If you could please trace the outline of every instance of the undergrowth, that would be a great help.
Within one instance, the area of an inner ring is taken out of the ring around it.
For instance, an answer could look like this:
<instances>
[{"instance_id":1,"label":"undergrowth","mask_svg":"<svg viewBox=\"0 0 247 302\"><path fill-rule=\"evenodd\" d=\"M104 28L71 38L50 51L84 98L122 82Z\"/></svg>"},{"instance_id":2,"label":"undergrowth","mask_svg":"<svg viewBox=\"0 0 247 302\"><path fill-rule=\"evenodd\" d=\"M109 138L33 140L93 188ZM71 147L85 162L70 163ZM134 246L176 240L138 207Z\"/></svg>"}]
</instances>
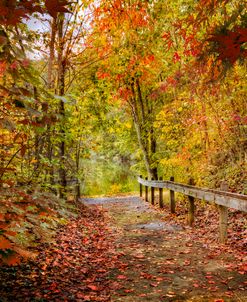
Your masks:
<instances>
[{"instance_id":1,"label":"undergrowth","mask_svg":"<svg viewBox=\"0 0 247 302\"><path fill-rule=\"evenodd\" d=\"M58 198L54 195L46 192L42 192L38 189L33 191L29 188L0 188L0 194L1 198L0 203L0 264L7 263L5 264L14 265L20 263L23 258L33 258L36 256L35 247L41 243L48 243L52 242L57 229L67 223L71 217L75 217L77 214L77 210L75 204Z\"/></svg>"}]
</instances>

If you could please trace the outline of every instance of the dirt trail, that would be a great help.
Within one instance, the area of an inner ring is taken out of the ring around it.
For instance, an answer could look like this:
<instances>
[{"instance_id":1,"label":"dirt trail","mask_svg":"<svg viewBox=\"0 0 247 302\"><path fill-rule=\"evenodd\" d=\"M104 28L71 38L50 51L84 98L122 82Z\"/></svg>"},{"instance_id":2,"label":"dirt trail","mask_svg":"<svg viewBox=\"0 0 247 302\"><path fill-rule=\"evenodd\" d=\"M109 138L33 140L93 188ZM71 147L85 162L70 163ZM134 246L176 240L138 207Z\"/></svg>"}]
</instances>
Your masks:
<instances>
[{"instance_id":1,"label":"dirt trail","mask_svg":"<svg viewBox=\"0 0 247 302\"><path fill-rule=\"evenodd\" d=\"M242 302L247 301L247 279L246 272L237 270L238 263L234 251L230 253L211 245L197 240L191 234L191 230L175 224L169 223L163 220L164 215L137 197L107 198L86 198L82 201L90 206L100 206L107 210L111 218L113 228L118 229L119 235L117 245L122 254L123 264L121 268L111 273L112 283L116 282L117 291L111 298L111 302L123 301L127 302L164 301L211 301L218 302L235 301Z\"/></svg>"}]
</instances>

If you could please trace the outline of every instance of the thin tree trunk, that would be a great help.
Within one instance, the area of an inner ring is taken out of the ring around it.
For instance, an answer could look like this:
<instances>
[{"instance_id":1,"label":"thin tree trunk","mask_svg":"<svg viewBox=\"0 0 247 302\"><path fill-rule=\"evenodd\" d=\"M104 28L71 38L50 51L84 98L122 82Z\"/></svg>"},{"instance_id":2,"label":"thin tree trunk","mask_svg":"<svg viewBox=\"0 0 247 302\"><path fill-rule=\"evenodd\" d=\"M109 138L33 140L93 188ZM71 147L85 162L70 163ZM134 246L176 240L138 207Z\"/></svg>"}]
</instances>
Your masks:
<instances>
[{"instance_id":1,"label":"thin tree trunk","mask_svg":"<svg viewBox=\"0 0 247 302\"><path fill-rule=\"evenodd\" d=\"M154 128L152 123L150 131L150 156L153 157L155 155L157 146L157 144ZM156 165L154 168L153 166L151 170L152 172L152 177L157 180L158 178L158 170Z\"/></svg>"},{"instance_id":2,"label":"thin tree trunk","mask_svg":"<svg viewBox=\"0 0 247 302\"><path fill-rule=\"evenodd\" d=\"M61 198L65 197L67 181L66 183L65 157L65 131L64 127L65 109L64 103L61 99L59 106L59 113L62 118L60 129L60 147L59 145L60 153L60 164L59 171L60 185L60 189L59 193ZM64 14L60 14L58 22L58 93L61 97L62 96L64 95L65 87L65 77L66 65L65 61L63 57L64 45L63 33L64 19Z\"/></svg>"},{"instance_id":3,"label":"thin tree trunk","mask_svg":"<svg viewBox=\"0 0 247 302\"><path fill-rule=\"evenodd\" d=\"M51 38L49 46L49 59L48 63L47 80L47 88L50 89L54 90L55 86L54 79L54 70L55 50L55 42L57 31L57 18L52 18L51 25ZM53 147L51 139L52 132L49 123L47 126L47 139L46 137L47 145L47 157L49 161L50 165L47 171L48 181L51 185L55 185L54 174L54 168L52 165L53 151ZM47 110L44 111L47 112Z\"/></svg>"},{"instance_id":4,"label":"thin tree trunk","mask_svg":"<svg viewBox=\"0 0 247 302\"><path fill-rule=\"evenodd\" d=\"M136 131L138 141L141 151L142 149L144 163L147 171L148 176L151 180L152 175L152 171L148 154L148 151L146 147L142 137L142 133L139 120L137 115L135 105L134 107L133 103L129 102L131 109L133 119Z\"/></svg>"},{"instance_id":5,"label":"thin tree trunk","mask_svg":"<svg viewBox=\"0 0 247 302\"><path fill-rule=\"evenodd\" d=\"M203 132L204 132L202 144L204 145L204 150L206 155L207 153L207 151L210 145L208 129L207 118L206 120L207 116L206 111L206 106L204 102L202 102L202 108L203 122L202 120Z\"/></svg>"},{"instance_id":6,"label":"thin tree trunk","mask_svg":"<svg viewBox=\"0 0 247 302\"><path fill-rule=\"evenodd\" d=\"M80 161L81 145L81 141L82 139L81 136L77 144L76 157L76 175L77 173L76 180L77 178L75 197L76 201L79 201L79 199L81 195L81 191L80 180L78 176L80 169Z\"/></svg>"},{"instance_id":7,"label":"thin tree trunk","mask_svg":"<svg viewBox=\"0 0 247 302\"><path fill-rule=\"evenodd\" d=\"M143 100L142 93L139 81L139 78L138 80L137 78L136 83L138 94L138 100L140 104L141 112L142 123L144 123L145 119L145 113Z\"/></svg>"},{"instance_id":8,"label":"thin tree trunk","mask_svg":"<svg viewBox=\"0 0 247 302\"><path fill-rule=\"evenodd\" d=\"M56 18L53 18L51 22L51 38L49 46L49 57L48 66L47 83L48 89L50 89L54 88L53 68L54 63L55 51L55 40L57 29L57 23Z\"/></svg>"}]
</instances>

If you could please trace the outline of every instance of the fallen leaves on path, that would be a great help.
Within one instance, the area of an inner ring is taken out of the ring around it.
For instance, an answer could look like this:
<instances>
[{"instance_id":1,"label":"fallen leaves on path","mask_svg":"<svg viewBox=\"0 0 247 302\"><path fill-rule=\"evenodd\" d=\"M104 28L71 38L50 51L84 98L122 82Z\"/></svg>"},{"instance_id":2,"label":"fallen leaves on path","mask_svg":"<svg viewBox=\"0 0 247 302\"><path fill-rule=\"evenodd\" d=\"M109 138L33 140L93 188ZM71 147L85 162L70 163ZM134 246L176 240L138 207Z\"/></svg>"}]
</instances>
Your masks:
<instances>
[{"instance_id":1,"label":"fallen leaves on path","mask_svg":"<svg viewBox=\"0 0 247 302\"><path fill-rule=\"evenodd\" d=\"M60 229L55 243L50 246L46 244L42 245L39 249L39 255L37 259L14 267L3 266L0 270L0 277L1 281L0 292L0 296L3 301L45 301L110 301L110 292L120 287L117 281L112 282L109 278L110 271L117 267L121 267L120 254L116 252L114 244L114 232L108 228L107 219L103 212L97 209L81 208L81 213L80 218L74 219L65 227ZM119 275L117 279L125 280L127 278L123 275Z\"/></svg>"},{"instance_id":2,"label":"fallen leaves on path","mask_svg":"<svg viewBox=\"0 0 247 302\"><path fill-rule=\"evenodd\" d=\"M182 228L178 229L169 228L164 230L138 229L140 219L143 214L146 223L152 222L154 218L153 213L149 218L145 207L142 212L141 200L136 212L132 209L136 202L128 203L105 204L109 211L110 216L98 207L86 208L81 208L80 218L73 218L68 225L59 230L54 244L45 244L41 246L39 255L36 259L15 267L1 267L0 272L0 278L2 283L0 287L0 296L4 301L105 301L131 301L136 302L155 301L189 301L194 297L198 297L198 301L222 301L227 302L237 301L238 297L243 296L246 286L245 280L246 270L245 253L242 249L234 250L227 246L218 245L213 241L206 241L207 237L202 235L201 229ZM133 228L125 228L124 221ZM165 218L169 220L169 215L163 212ZM209 300L204 299L209 296Z\"/></svg>"}]
</instances>

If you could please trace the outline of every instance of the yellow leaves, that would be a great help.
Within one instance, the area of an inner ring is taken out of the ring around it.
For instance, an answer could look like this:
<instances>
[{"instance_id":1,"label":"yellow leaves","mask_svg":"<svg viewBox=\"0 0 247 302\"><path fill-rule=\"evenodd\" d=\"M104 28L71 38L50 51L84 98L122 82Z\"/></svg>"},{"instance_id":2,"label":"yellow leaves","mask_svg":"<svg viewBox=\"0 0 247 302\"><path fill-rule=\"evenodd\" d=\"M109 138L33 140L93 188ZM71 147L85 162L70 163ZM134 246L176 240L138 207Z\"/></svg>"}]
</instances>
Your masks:
<instances>
[{"instance_id":1,"label":"yellow leaves","mask_svg":"<svg viewBox=\"0 0 247 302\"><path fill-rule=\"evenodd\" d=\"M164 159L160 160L160 164L166 167L167 166L180 166L181 164L181 159L177 157L173 157L169 159Z\"/></svg>"},{"instance_id":2,"label":"yellow leaves","mask_svg":"<svg viewBox=\"0 0 247 302\"><path fill-rule=\"evenodd\" d=\"M125 123L125 127L128 129L131 129L132 127L132 123L129 121Z\"/></svg>"},{"instance_id":3,"label":"yellow leaves","mask_svg":"<svg viewBox=\"0 0 247 302\"><path fill-rule=\"evenodd\" d=\"M112 194L116 194L120 192L121 190L121 185L119 184L112 184L110 188L109 194L111 195Z\"/></svg>"}]
</instances>

